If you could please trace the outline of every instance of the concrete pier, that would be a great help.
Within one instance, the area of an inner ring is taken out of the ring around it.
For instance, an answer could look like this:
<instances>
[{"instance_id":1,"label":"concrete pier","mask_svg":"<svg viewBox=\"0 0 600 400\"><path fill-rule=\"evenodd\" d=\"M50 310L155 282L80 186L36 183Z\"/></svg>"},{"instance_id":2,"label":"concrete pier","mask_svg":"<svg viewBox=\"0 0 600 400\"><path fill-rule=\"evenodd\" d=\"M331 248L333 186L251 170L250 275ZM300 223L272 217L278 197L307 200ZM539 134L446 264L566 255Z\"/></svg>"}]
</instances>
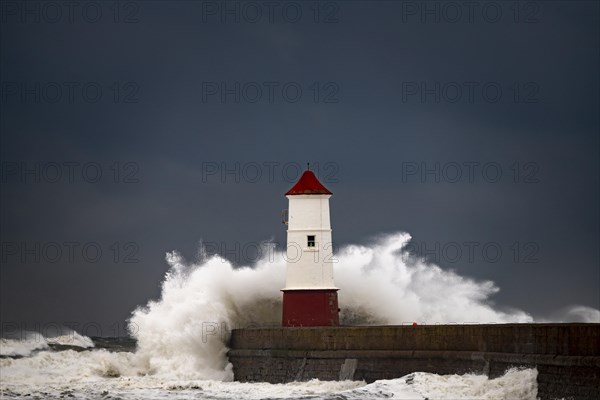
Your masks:
<instances>
[{"instance_id":1,"label":"concrete pier","mask_svg":"<svg viewBox=\"0 0 600 400\"><path fill-rule=\"evenodd\" d=\"M315 378L323 380L363 380L370 382L380 379L394 379L413 372L429 372L439 374L481 373L493 378L501 375L510 367L536 367L538 371L538 396L542 399L564 398L581 399L600 399L600 324L488 324L482 325L363 326L329 327L259 328L233 330L230 342L229 360L233 363L235 380L278 383L309 380Z\"/></svg>"}]
</instances>

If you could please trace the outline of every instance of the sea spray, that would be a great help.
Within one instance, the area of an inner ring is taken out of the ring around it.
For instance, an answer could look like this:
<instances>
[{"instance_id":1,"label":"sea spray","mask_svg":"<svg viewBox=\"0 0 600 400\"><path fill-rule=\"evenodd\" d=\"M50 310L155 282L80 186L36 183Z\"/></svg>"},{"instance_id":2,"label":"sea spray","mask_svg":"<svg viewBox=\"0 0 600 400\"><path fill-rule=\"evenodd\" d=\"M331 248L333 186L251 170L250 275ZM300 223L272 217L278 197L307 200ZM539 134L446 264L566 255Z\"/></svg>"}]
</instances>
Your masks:
<instances>
[{"instance_id":1,"label":"sea spray","mask_svg":"<svg viewBox=\"0 0 600 400\"><path fill-rule=\"evenodd\" d=\"M284 271L281 263L272 263L267 260L261 260L253 267L234 268L228 261L217 256L209 258L205 263L187 265L176 252L167 254L167 260L171 267L163 283L160 301L150 301L147 306L136 310L133 314L130 326L138 342L137 355L142 366L150 373L200 379L233 380L231 367L226 358L226 344L229 329L255 323L266 323L276 320L281 285Z\"/></svg>"},{"instance_id":2,"label":"sea spray","mask_svg":"<svg viewBox=\"0 0 600 400\"><path fill-rule=\"evenodd\" d=\"M412 387L425 398L434 399L479 399L483 400L510 399L528 399L535 400L537 396L537 369L511 368L502 376L490 380L484 375L473 374L457 375L440 375L420 372L413 374L413 382Z\"/></svg>"},{"instance_id":3,"label":"sea spray","mask_svg":"<svg viewBox=\"0 0 600 400\"><path fill-rule=\"evenodd\" d=\"M281 292L285 278L285 261L283 252L276 252L270 257L259 260L253 266L235 267L224 258L213 256L200 263L186 263L177 252L166 255L170 268L162 285L161 298L135 310L131 319L131 329L138 342L137 356L140 368L152 374L199 379L233 380L232 369L226 358L228 333L230 329L251 326L279 326L281 311ZM531 322L532 318L522 311L504 312L496 310L486 302L498 289L491 281L481 282L475 281L407 256L403 249L411 238L405 232L380 237L372 246L348 246L340 250L334 262L335 279L339 289L342 324L372 323L383 324L400 324L412 321L435 323L452 323L471 322L478 323Z\"/></svg>"},{"instance_id":4,"label":"sea spray","mask_svg":"<svg viewBox=\"0 0 600 400\"><path fill-rule=\"evenodd\" d=\"M47 341L40 333L36 332L25 331L20 334L18 338L0 338L0 356L9 357L21 357L30 355L37 350L49 348Z\"/></svg>"},{"instance_id":5,"label":"sea spray","mask_svg":"<svg viewBox=\"0 0 600 400\"><path fill-rule=\"evenodd\" d=\"M309 382L282 384L227 382L232 379L231 367L226 356L229 329L260 325L279 326L281 315L281 292L285 279L285 261L282 253L276 252L250 266L237 268L225 259L215 256L190 264L174 251L167 255L169 270L162 284L161 297L134 311L129 326L138 343L137 352L113 352L89 347L89 338L74 336L67 343L62 337L54 341L81 347L79 351L70 350L57 351L43 338L24 335L25 339L5 339L2 346L8 357L0 358L1 375L0 390L7 399L31 395L47 398L70 397L88 399L110 396L118 398L177 399L195 398L218 399L228 398L255 399L269 397L297 399L307 397L330 400L341 398L355 399L396 397L405 399L452 398L536 399L536 369L510 370L502 377L490 380L480 375L439 375L416 372L408 377L379 381L367 385L363 382ZM495 310L488 300L499 289L491 282L481 282L466 278L409 256L402 251L410 239L409 234L399 233L381 237L369 246L348 246L337 252L335 267L336 283L339 289L343 324L399 324L411 321L435 323L470 322L530 322L532 317L521 311L505 312ZM590 308L570 307L569 315L595 319L598 311Z\"/></svg>"},{"instance_id":6,"label":"sea spray","mask_svg":"<svg viewBox=\"0 0 600 400\"><path fill-rule=\"evenodd\" d=\"M41 333L33 331L22 331L14 333L8 337L0 338L0 356L5 357L25 357L30 355L37 351L48 349L51 346L62 346L74 348L90 348L94 347L93 341L88 337L84 336L73 330L63 327L60 334L56 336L44 337Z\"/></svg>"},{"instance_id":7,"label":"sea spray","mask_svg":"<svg viewBox=\"0 0 600 400\"><path fill-rule=\"evenodd\" d=\"M577 305L571 305L554 311L550 316L544 316L536 318L536 322L556 322L573 323L577 322L582 323L600 323L600 310L585 306Z\"/></svg>"},{"instance_id":8,"label":"sea spray","mask_svg":"<svg viewBox=\"0 0 600 400\"><path fill-rule=\"evenodd\" d=\"M346 324L358 323L403 324L414 322L434 324L455 323L485 323L532 322L533 318L523 311L502 312L490 306L490 297L500 289L491 281L476 281L442 269L438 266L413 257L403 250L412 237L406 233L398 233L380 237L372 246L348 246L340 250L335 268L336 284L340 287L339 300L342 311L342 321Z\"/></svg>"}]
</instances>

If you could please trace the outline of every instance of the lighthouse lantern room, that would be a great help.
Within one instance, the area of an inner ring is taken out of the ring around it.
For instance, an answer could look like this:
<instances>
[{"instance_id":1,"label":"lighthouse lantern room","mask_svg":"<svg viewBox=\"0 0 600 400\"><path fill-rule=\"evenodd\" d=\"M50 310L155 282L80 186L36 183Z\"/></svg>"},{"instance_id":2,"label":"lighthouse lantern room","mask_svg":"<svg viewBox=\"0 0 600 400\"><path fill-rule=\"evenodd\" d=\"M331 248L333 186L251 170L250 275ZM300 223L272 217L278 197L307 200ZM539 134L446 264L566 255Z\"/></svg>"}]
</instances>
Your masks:
<instances>
[{"instance_id":1,"label":"lighthouse lantern room","mask_svg":"<svg viewBox=\"0 0 600 400\"><path fill-rule=\"evenodd\" d=\"M337 295L338 288L334 286L333 272L332 239L329 208L329 199L332 193L322 185L311 170L307 169L296 184L285 194L289 201L287 216L287 260L286 283L283 293L283 326L339 326L339 313Z\"/></svg>"}]
</instances>

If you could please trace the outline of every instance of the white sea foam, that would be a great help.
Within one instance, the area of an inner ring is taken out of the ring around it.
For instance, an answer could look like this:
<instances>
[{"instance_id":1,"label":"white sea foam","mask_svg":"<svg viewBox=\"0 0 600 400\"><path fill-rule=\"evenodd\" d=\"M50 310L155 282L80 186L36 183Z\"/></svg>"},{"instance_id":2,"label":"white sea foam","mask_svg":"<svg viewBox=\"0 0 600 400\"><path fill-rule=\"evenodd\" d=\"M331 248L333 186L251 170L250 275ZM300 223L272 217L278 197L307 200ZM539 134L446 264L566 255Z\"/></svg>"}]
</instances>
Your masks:
<instances>
[{"instance_id":1,"label":"white sea foam","mask_svg":"<svg viewBox=\"0 0 600 400\"><path fill-rule=\"evenodd\" d=\"M537 369L518 369L514 368L507 371L503 376L493 379L489 379L484 375L467 374L463 375L441 375L421 373L415 373L413 386L415 390L427 398L444 399L465 399L474 398L483 400L510 399L535 400L537 396Z\"/></svg>"},{"instance_id":2,"label":"white sea foam","mask_svg":"<svg viewBox=\"0 0 600 400\"><path fill-rule=\"evenodd\" d=\"M161 299L136 310L131 319L131 326L138 343L138 359L142 368L153 374L200 379L233 380L231 365L225 360L227 329L256 324L279 324L281 312L281 292L285 277L285 261L282 253L275 253L272 258L261 259L252 267L235 268L230 262L215 255L203 263L187 263L174 251L166 257L171 267L162 285ZM523 311L505 312L496 310L486 302L499 289L491 282L478 282L415 259L409 260L400 252L410 239L409 234L399 233L382 238L372 246L348 246L340 251L335 267L336 282L339 287L342 324L361 323L398 324L409 321L433 321L437 323L464 322L529 322L533 319Z\"/></svg>"},{"instance_id":3,"label":"white sea foam","mask_svg":"<svg viewBox=\"0 0 600 400\"><path fill-rule=\"evenodd\" d=\"M315 380L282 384L228 382L159 375L148 375L136 367L135 353L111 353L102 349L79 352L71 350L57 352L43 351L27 358L14 359L8 358L0 359L2 374L0 390L5 398L15 398L28 395L46 398L61 398L67 396L77 399L93 399L109 396L126 399L142 398L147 399L229 399L254 400L266 398L291 399L311 398L331 400L338 399L358 400L390 398L423 400L427 398L454 399L463 398L536 400L537 388L536 381L537 371L533 369L508 371L504 376L491 380L481 375L453 375L443 376L426 373L416 373L397 379L376 381L370 384L359 381L332 382Z\"/></svg>"},{"instance_id":4,"label":"white sea foam","mask_svg":"<svg viewBox=\"0 0 600 400\"><path fill-rule=\"evenodd\" d=\"M5 397L41 393L43 397L59 397L66 393L78 398L103 397L107 391L112 397L133 398L199 398L214 399L297 398L305 396L328 399L338 398L357 399L394 397L403 399L446 398L535 398L537 372L533 370L510 371L503 377L492 380L476 375L448 376L420 373L411 374L411 383L402 378L366 384L362 382L324 382L316 381L278 385L232 382L232 367L226 357L229 329L254 325L280 325L281 293L285 278L285 262L282 253L269 253L273 258L260 260L253 266L235 268L227 260L214 256L203 262L189 263L175 252L166 255L170 268L162 284L161 297L134 311L129 326L139 345L135 353L112 353L105 350L65 351L44 351L48 346L48 340L21 343L3 339L3 355L30 355L21 359L0 358L2 373L0 389ZM402 249L410 239L409 234L399 233L381 238L371 246L349 246L339 251L334 269L339 292L342 322L346 324L360 323L399 324L412 321L433 323L490 322L532 322L532 317L522 311L499 311L490 304L490 297L499 290L493 282L472 280L402 254ZM52 339L57 343L88 347L92 341L82 336L73 334ZM584 309L578 314L594 318L594 310Z\"/></svg>"},{"instance_id":5,"label":"white sea foam","mask_svg":"<svg viewBox=\"0 0 600 400\"><path fill-rule=\"evenodd\" d=\"M551 315L550 318L540 318L538 322L563 322L567 323L572 322L595 323L600 323L600 310L589 307L578 305L572 305L558 310Z\"/></svg>"},{"instance_id":6,"label":"white sea foam","mask_svg":"<svg viewBox=\"0 0 600 400\"><path fill-rule=\"evenodd\" d=\"M82 335L75 331L69 331L71 332L62 335L48 338L45 340L50 344L65 345L84 348L89 348L94 347L93 341L88 337Z\"/></svg>"},{"instance_id":7,"label":"white sea foam","mask_svg":"<svg viewBox=\"0 0 600 400\"><path fill-rule=\"evenodd\" d=\"M34 352L44 349L48 349L50 344L65 345L83 348L89 348L94 347L93 341L89 338L71 330L62 335L48 338L37 332L25 331L18 333L17 338L0 338L0 356L11 356L9 357L20 356L22 357L31 355Z\"/></svg>"},{"instance_id":8,"label":"white sea foam","mask_svg":"<svg viewBox=\"0 0 600 400\"><path fill-rule=\"evenodd\" d=\"M391 397L401 399L458 399L499 400L506 399L535 400L537 396L537 369L518 369L514 368L507 371L505 375L494 379L489 379L484 375L467 374L463 375L439 375L419 372L397 379L377 381L371 384L344 392L346 398L351 399L380 398Z\"/></svg>"},{"instance_id":9,"label":"white sea foam","mask_svg":"<svg viewBox=\"0 0 600 400\"><path fill-rule=\"evenodd\" d=\"M343 317L351 322L355 319L384 324L397 324L408 323L412 321L420 323L483 323L532 322L532 317L522 311L502 312L489 305L489 298L499 290L492 281L477 281L460 276L453 272L444 270L435 265L409 258L402 250L411 238L407 233L399 233L380 238L373 246L350 246L341 250L336 268L336 282L341 289L339 293Z\"/></svg>"},{"instance_id":10,"label":"white sea foam","mask_svg":"<svg viewBox=\"0 0 600 400\"><path fill-rule=\"evenodd\" d=\"M30 332L26 331L21 333L20 338L0 338L0 356L27 356L33 353L34 351L48 348L48 345L44 337L40 334L36 332Z\"/></svg>"}]
</instances>

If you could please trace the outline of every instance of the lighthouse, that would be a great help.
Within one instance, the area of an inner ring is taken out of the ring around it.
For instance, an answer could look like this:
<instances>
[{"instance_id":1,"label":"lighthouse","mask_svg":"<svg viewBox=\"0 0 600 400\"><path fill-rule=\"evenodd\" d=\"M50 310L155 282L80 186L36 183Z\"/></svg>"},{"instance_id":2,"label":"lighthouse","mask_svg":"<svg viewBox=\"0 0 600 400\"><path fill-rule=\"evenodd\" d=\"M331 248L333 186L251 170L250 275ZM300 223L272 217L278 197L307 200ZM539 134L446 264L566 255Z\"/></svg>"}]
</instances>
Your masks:
<instances>
[{"instance_id":1,"label":"lighthouse","mask_svg":"<svg viewBox=\"0 0 600 400\"><path fill-rule=\"evenodd\" d=\"M339 313L337 295L339 289L335 287L333 276L332 236L330 223L329 200L332 194L328 189L321 184L313 172L308 168L302 175L297 183L285 194L289 201L287 216L283 222L287 224L286 285L282 290L283 298L282 326L339 326Z\"/></svg>"}]
</instances>

